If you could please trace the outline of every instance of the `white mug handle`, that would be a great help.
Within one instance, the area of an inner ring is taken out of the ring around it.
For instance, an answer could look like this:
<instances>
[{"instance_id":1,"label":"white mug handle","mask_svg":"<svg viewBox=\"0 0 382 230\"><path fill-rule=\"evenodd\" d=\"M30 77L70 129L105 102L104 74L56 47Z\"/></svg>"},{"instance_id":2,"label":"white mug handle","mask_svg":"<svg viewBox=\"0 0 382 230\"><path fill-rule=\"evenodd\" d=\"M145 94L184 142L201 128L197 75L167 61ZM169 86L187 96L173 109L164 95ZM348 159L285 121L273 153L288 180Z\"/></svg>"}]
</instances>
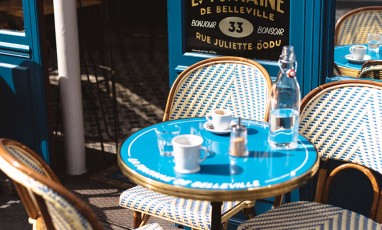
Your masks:
<instances>
[{"instance_id":1,"label":"white mug handle","mask_svg":"<svg viewBox=\"0 0 382 230\"><path fill-rule=\"evenodd\" d=\"M210 122L214 119L212 119L212 114L211 113L207 113L205 116L205 118L208 119L206 120Z\"/></svg>"},{"instance_id":2,"label":"white mug handle","mask_svg":"<svg viewBox=\"0 0 382 230\"><path fill-rule=\"evenodd\" d=\"M349 50L350 53L352 53L353 47L350 47Z\"/></svg>"},{"instance_id":3,"label":"white mug handle","mask_svg":"<svg viewBox=\"0 0 382 230\"><path fill-rule=\"evenodd\" d=\"M199 158L199 163L201 163L206 160L206 159L208 155L208 151L206 147L205 146L201 146L200 149L201 150L205 151L204 152L203 157L201 158Z\"/></svg>"}]
</instances>

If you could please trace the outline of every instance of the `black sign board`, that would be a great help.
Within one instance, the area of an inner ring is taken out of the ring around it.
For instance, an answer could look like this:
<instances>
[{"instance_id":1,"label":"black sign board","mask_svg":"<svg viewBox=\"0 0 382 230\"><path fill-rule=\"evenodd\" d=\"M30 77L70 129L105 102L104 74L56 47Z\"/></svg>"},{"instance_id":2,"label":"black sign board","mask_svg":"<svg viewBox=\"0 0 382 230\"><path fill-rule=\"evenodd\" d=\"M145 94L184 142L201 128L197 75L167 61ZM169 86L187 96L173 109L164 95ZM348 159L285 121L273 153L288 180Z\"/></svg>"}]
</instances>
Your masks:
<instances>
[{"instance_id":1,"label":"black sign board","mask_svg":"<svg viewBox=\"0 0 382 230\"><path fill-rule=\"evenodd\" d=\"M290 0L185 0L185 12L186 16L185 27L185 51L211 54L226 55L230 55L274 61L278 60L283 45L289 45L289 34Z\"/></svg>"}]
</instances>

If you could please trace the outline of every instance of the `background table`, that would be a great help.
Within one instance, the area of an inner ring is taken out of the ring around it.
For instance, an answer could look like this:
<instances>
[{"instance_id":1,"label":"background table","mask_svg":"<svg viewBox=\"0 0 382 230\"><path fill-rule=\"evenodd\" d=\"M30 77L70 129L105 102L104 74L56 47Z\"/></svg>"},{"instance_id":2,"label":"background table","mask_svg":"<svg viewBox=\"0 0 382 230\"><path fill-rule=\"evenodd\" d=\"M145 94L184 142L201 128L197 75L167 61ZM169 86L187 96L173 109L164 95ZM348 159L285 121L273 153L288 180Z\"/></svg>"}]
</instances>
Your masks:
<instances>
[{"instance_id":1,"label":"background table","mask_svg":"<svg viewBox=\"0 0 382 230\"><path fill-rule=\"evenodd\" d=\"M151 126L140 130L122 142L118 156L118 162L122 172L134 182L157 192L178 197L212 201L213 213L220 213L216 215L212 214L212 229L219 229L220 223L220 214L221 202L231 200L252 200L270 197L286 193L302 185L316 173L319 160L315 147L300 134L298 147L293 150L270 150L267 140L268 134L268 123L253 121L245 121L248 128L248 141L249 157L243 158L230 157L228 153L229 135L216 135L204 129L203 124L206 118L190 118L170 121ZM204 137L204 144L209 150L209 156L201 165L201 169L198 173L190 174L182 174L175 172L173 158L160 156L156 138L155 129L158 125L170 126L175 124L181 127L181 134L196 134Z\"/></svg>"},{"instance_id":2,"label":"background table","mask_svg":"<svg viewBox=\"0 0 382 230\"><path fill-rule=\"evenodd\" d=\"M350 54L349 48L353 45L343 45L341 46L336 46L334 50L334 62L339 68L342 74L342 75L347 76L358 77L360 71L363 63L351 63L344 57L349 54ZM380 59L378 58L382 56L382 54L378 54L370 55L368 52L367 54L371 56L371 60L375 60ZM367 44L360 44L363 45L367 46Z\"/></svg>"}]
</instances>

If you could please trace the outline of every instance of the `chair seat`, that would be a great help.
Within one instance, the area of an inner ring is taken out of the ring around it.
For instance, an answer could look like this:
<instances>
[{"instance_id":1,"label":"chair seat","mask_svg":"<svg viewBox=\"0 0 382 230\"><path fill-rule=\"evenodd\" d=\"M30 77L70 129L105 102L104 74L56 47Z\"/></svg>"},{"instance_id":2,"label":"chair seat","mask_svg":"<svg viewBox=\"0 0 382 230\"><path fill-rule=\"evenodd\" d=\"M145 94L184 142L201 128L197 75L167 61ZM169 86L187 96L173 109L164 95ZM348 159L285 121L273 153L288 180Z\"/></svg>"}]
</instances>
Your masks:
<instances>
[{"instance_id":1,"label":"chair seat","mask_svg":"<svg viewBox=\"0 0 382 230\"><path fill-rule=\"evenodd\" d=\"M298 202L286 203L263 214L257 216L245 222L239 226L238 230L261 229L274 229L272 230L281 229L382 229L382 226L376 222L360 214L331 205L305 201L300 201Z\"/></svg>"},{"instance_id":2,"label":"chair seat","mask_svg":"<svg viewBox=\"0 0 382 230\"><path fill-rule=\"evenodd\" d=\"M163 230L163 228L157 223L151 223L153 224L148 224L143 226L139 228L134 229L136 230Z\"/></svg>"},{"instance_id":3,"label":"chair seat","mask_svg":"<svg viewBox=\"0 0 382 230\"><path fill-rule=\"evenodd\" d=\"M165 218L176 223L193 228L204 229L210 229L211 215L211 209L210 202L206 201L192 200L169 196L154 192L140 186L136 186L126 190L120 195L119 204L122 207L134 210L143 213L159 217ZM244 207L246 204L242 201L233 201L231 202L223 202L222 211L222 215L230 212L231 210Z\"/></svg>"}]
</instances>

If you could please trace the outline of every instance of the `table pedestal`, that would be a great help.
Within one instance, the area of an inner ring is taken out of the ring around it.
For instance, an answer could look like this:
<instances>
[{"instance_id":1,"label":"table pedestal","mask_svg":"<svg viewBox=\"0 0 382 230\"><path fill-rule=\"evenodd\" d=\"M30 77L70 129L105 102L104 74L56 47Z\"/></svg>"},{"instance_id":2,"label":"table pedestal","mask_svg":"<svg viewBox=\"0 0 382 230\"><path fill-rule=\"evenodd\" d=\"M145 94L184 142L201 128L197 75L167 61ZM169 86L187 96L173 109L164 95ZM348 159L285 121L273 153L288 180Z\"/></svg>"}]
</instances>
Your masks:
<instances>
[{"instance_id":1,"label":"table pedestal","mask_svg":"<svg viewBox=\"0 0 382 230\"><path fill-rule=\"evenodd\" d=\"M211 229L215 230L220 230L222 229L221 216L221 210L223 202L211 202L212 209L211 216Z\"/></svg>"}]
</instances>

